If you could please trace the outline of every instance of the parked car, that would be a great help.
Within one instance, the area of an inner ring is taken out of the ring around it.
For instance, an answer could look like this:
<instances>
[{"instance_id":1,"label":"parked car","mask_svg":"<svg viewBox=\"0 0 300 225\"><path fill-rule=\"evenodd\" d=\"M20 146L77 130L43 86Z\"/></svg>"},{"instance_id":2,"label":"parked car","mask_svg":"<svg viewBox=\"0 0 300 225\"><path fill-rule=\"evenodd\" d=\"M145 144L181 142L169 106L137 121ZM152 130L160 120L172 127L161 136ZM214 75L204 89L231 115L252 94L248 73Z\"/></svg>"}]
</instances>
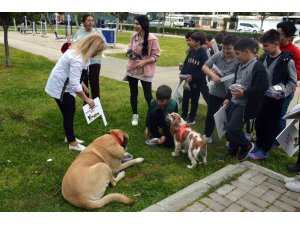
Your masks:
<instances>
[{"instance_id":1,"label":"parked car","mask_svg":"<svg viewBox=\"0 0 300 225\"><path fill-rule=\"evenodd\" d=\"M195 27L195 22L192 20L184 20L184 27Z\"/></svg>"},{"instance_id":2,"label":"parked car","mask_svg":"<svg viewBox=\"0 0 300 225\"><path fill-rule=\"evenodd\" d=\"M237 30L237 31L242 32L248 32L257 33L261 30L260 29L256 24L248 23L239 23Z\"/></svg>"},{"instance_id":3,"label":"parked car","mask_svg":"<svg viewBox=\"0 0 300 225\"><path fill-rule=\"evenodd\" d=\"M149 22L150 26L162 26L163 22L163 21L158 20L154 20Z\"/></svg>"},{"instance_id":4,"label":"parked car","mask_svg":"<svg viewBox=\"0 0 300 225\"><path fill-rule=\"evenodd\" d=\"M293 41L293 44L296 45L300 50L300 36L296 37L295 37Z\"/></svg>"}]
</instances>

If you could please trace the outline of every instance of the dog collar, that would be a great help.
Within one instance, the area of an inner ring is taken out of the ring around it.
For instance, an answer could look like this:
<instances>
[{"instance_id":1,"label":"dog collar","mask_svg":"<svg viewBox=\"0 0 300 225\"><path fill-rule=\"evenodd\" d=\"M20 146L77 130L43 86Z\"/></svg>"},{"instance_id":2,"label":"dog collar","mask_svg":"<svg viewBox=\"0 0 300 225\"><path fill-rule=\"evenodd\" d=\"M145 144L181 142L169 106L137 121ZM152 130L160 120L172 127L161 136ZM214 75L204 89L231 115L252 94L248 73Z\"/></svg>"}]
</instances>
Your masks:
<instances>
[{"instance_id":1,"label":"dog collar","mask_svg":"<svg viewBox=\"0 0 300 225\"><path fill-rule=\"evenodd\" d=\"M184 125L179 127L180 141L182 141L182 137L184 132L185 132L185 130L191 126L188 125Z\"/></svg>"},{"instance_id":2,"label":"dog collar","mask_svg":"<svg viewBox=\"0 0 300 225\"><path fill-rule=\"evenodd\" d=\"M118 143L119 145L123 146L123 145L122 141L116 133L112 132L111 131L110 135L113 136Z\"/></svg>"}]
</instances>

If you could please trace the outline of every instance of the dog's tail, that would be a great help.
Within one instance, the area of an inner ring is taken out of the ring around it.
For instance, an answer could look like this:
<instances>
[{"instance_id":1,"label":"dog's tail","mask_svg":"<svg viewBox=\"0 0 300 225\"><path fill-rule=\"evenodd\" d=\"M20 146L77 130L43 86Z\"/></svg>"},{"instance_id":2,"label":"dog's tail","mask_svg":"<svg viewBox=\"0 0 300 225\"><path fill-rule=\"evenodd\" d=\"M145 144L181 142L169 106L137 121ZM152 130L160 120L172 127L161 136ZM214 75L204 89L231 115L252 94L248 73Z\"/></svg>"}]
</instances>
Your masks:
<instances>
[{"instance_id":1,"label":"dog's tail","mask_svg":"<svg viewBox=\"0 0 300 225\"><path fill-rule=\"evenodd\" d=\"M92 209L97 208L103 207L105 205L113 201L116 201L121 202L125 204L129 205L133 204L133 200L122 194L114 193L103 196L101 199L97 200L91 200L87 203L86 203L84 208Z\"/></svg>"}]
</instances>

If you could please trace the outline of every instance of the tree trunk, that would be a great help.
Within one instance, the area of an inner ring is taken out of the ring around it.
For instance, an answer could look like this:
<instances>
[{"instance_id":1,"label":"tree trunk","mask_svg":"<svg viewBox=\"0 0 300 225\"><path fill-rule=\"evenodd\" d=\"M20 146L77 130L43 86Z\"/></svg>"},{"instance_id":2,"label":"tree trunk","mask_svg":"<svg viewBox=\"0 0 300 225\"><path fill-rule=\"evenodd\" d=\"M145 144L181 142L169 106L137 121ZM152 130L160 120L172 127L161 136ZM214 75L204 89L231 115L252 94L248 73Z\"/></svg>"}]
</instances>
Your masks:
<instances>
[{"instance_id":1,"label":"tree trunk","mask_svg":"<svg viewBox=\"0 0 300 225\"><path fill-rule=\"evenodd\" d=\"M4 41L5 51L6 63L6 67L11 67L11 64L10 55L8 41L8 31L9 25L3 25L4 33Z\"/></svg>"},{"instance_id":2,"label":"tree trunk","mask_svg":"<svg viewBox=\"0 0 300 225\"><path fill-rule=\"evenodd\" d=\"M119 27L120 18L119 20L119 14L117 14L116 23L116 33L118 33Z\"/></svg>"},{"instance_id":3,"label":"tree trunk","mask_svg":"<svg viewBox=\"0 0 300 225\"><path fill-rule=\"evenodd\" d=\"M75 13L75 17L76 29L78 32L79 28L78 17L77 13Z\"/></svg>"}]
</instances>

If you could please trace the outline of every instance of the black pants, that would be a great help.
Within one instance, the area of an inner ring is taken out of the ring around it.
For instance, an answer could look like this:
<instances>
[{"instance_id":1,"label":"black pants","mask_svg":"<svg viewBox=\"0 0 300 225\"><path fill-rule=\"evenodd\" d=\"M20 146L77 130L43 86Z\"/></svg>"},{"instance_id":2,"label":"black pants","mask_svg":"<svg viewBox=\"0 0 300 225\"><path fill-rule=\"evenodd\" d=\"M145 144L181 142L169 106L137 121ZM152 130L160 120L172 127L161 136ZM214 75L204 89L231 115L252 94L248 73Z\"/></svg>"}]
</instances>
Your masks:
<instances>
[{"instance_id":1,"label":"black pants","mask_svg":"<svg viewBox=\"0 0 300 225\"><path fill-rule=\"evenodd\" d=\"M164 144L165 147L174 147L174 142L173 137L170 132L170 128L168 124L166 122L165 117L162 110L158 109L159 110L152 111L149 113L148 114L149 124L148 128L151 135L150 138L159 138L162 136L159 132L158 129L161 128L164 136L166 137L166 141Z\"/></svg>"},{"instance_id":2,"label":"black pants","mask_svg":"<svg viewBox=\"0 0 300 225\"><path fill-rule=\"evenodd\" d=\"M91 64L93 65L89 65L89 70L88 75L86 70L83 70L82 75L83 81L85 85L89 88L89 83L92 97L92 99L96 99L94 98L98 97L100 98L100 92L99 79L99 75L101 67L101 64Z\"/></svg>"},{"instance_id":3,"label":"black pants","mask_svg":"<svg viewBox=\"0 0 300 225\"><path fill-rule=\"evenodd\" d=\"M128 80L130 89L130 98L131 106L133 114L137 114L138 112L137 106L138 92L138 79L128 76ZM149 109L151 100L152 100L152 83L150 82L142 81L141 79L141 83L143 88L144 93L144 97L148 105L148 109Z\"/></svg>"},{"instance_id":4,"label":"black pants","mask_svg":"<svg viewBox=\"0 0 300 225\"><path fill-rule=\"evenodd\" d=\"M298 140L299 144L297 145L299 145L298 154L298 158L296 164L300 164L300 124L299 122L298 133L299 131L298 136L299 137Z\"/></svg>"},{"instance_id":5,"label":"black pants","mask_svg":"<svg viewBox=\"0 0 300 225\"><path fill-rule=\"evenodd\" d=\"M215 124L214 115L220 108L222 106L225 99L220 97L219 97L209 94L208 103L207 113L206 117L205 126L205 133L206 137L211 137L212 134L214 129Z\"/></svg>"},{"instance_id":6,"label":"black pants","mask_svg":"<svg viewBox=\"0 0 300 225\"><path fill-rule=\"evenodd\" d=\"M208 89L207 85L206 80L203 80L203 81L196 83L189 83L191 90L191 91L184 90L183 92L182 109L182 118L185 119L186 119L188 115L189 101L191 98L191 109L189 115L189 120L192 121L194 120L197 112L199 101L200 93L200 91L206 103L208 103Z\"/></svg>"},{"instance_id":7,"label":"black pants","mask_svg":"<svg viewBox=\"0 0 300 225\"><path fill-rule=\"evenodd\" d=\"M63 124L65 132L68 142L72 142L75 141L75 136L73 126L75 111L76 111L75 104L75 97L73 97L70 93L66 92L65 94L64 92L63 102L59 102L61 101L59 99L55 99L56 102L59 107L61 112L63 116Z\"/></svg>"},{"instance_id":8,"label":"black pants","mask_svg":"<svg viewBox=\"0 0 300 225\"><path fill-rule=\"evenodd\" d=\"M237 154L237 151L238 153L240 147L243 149L251 143L247 140L244 134L243 129L245 122L243 118L245 106L237 105L231 101L227 109L227 117L228 121L227 132L227 136L226 136L229 142L229 152L232 154Z\"/></svg>"},{"instance_id":9,"label":"black pants","mask_svg":"<svg viewBox=\"0 0 300 225\"><path fill-rule=\"evenodd\" d=\"M273 142L276 136L277 129L281 116L281 110L283 102L283 100L277 100L267 97L265 97L263 101L263 105L257 116L255 124L256 136L257 139L256 142L257 147L261 148L262 150L266 152L270 150L273 144Z\"/></svg>"}]
</instances>

